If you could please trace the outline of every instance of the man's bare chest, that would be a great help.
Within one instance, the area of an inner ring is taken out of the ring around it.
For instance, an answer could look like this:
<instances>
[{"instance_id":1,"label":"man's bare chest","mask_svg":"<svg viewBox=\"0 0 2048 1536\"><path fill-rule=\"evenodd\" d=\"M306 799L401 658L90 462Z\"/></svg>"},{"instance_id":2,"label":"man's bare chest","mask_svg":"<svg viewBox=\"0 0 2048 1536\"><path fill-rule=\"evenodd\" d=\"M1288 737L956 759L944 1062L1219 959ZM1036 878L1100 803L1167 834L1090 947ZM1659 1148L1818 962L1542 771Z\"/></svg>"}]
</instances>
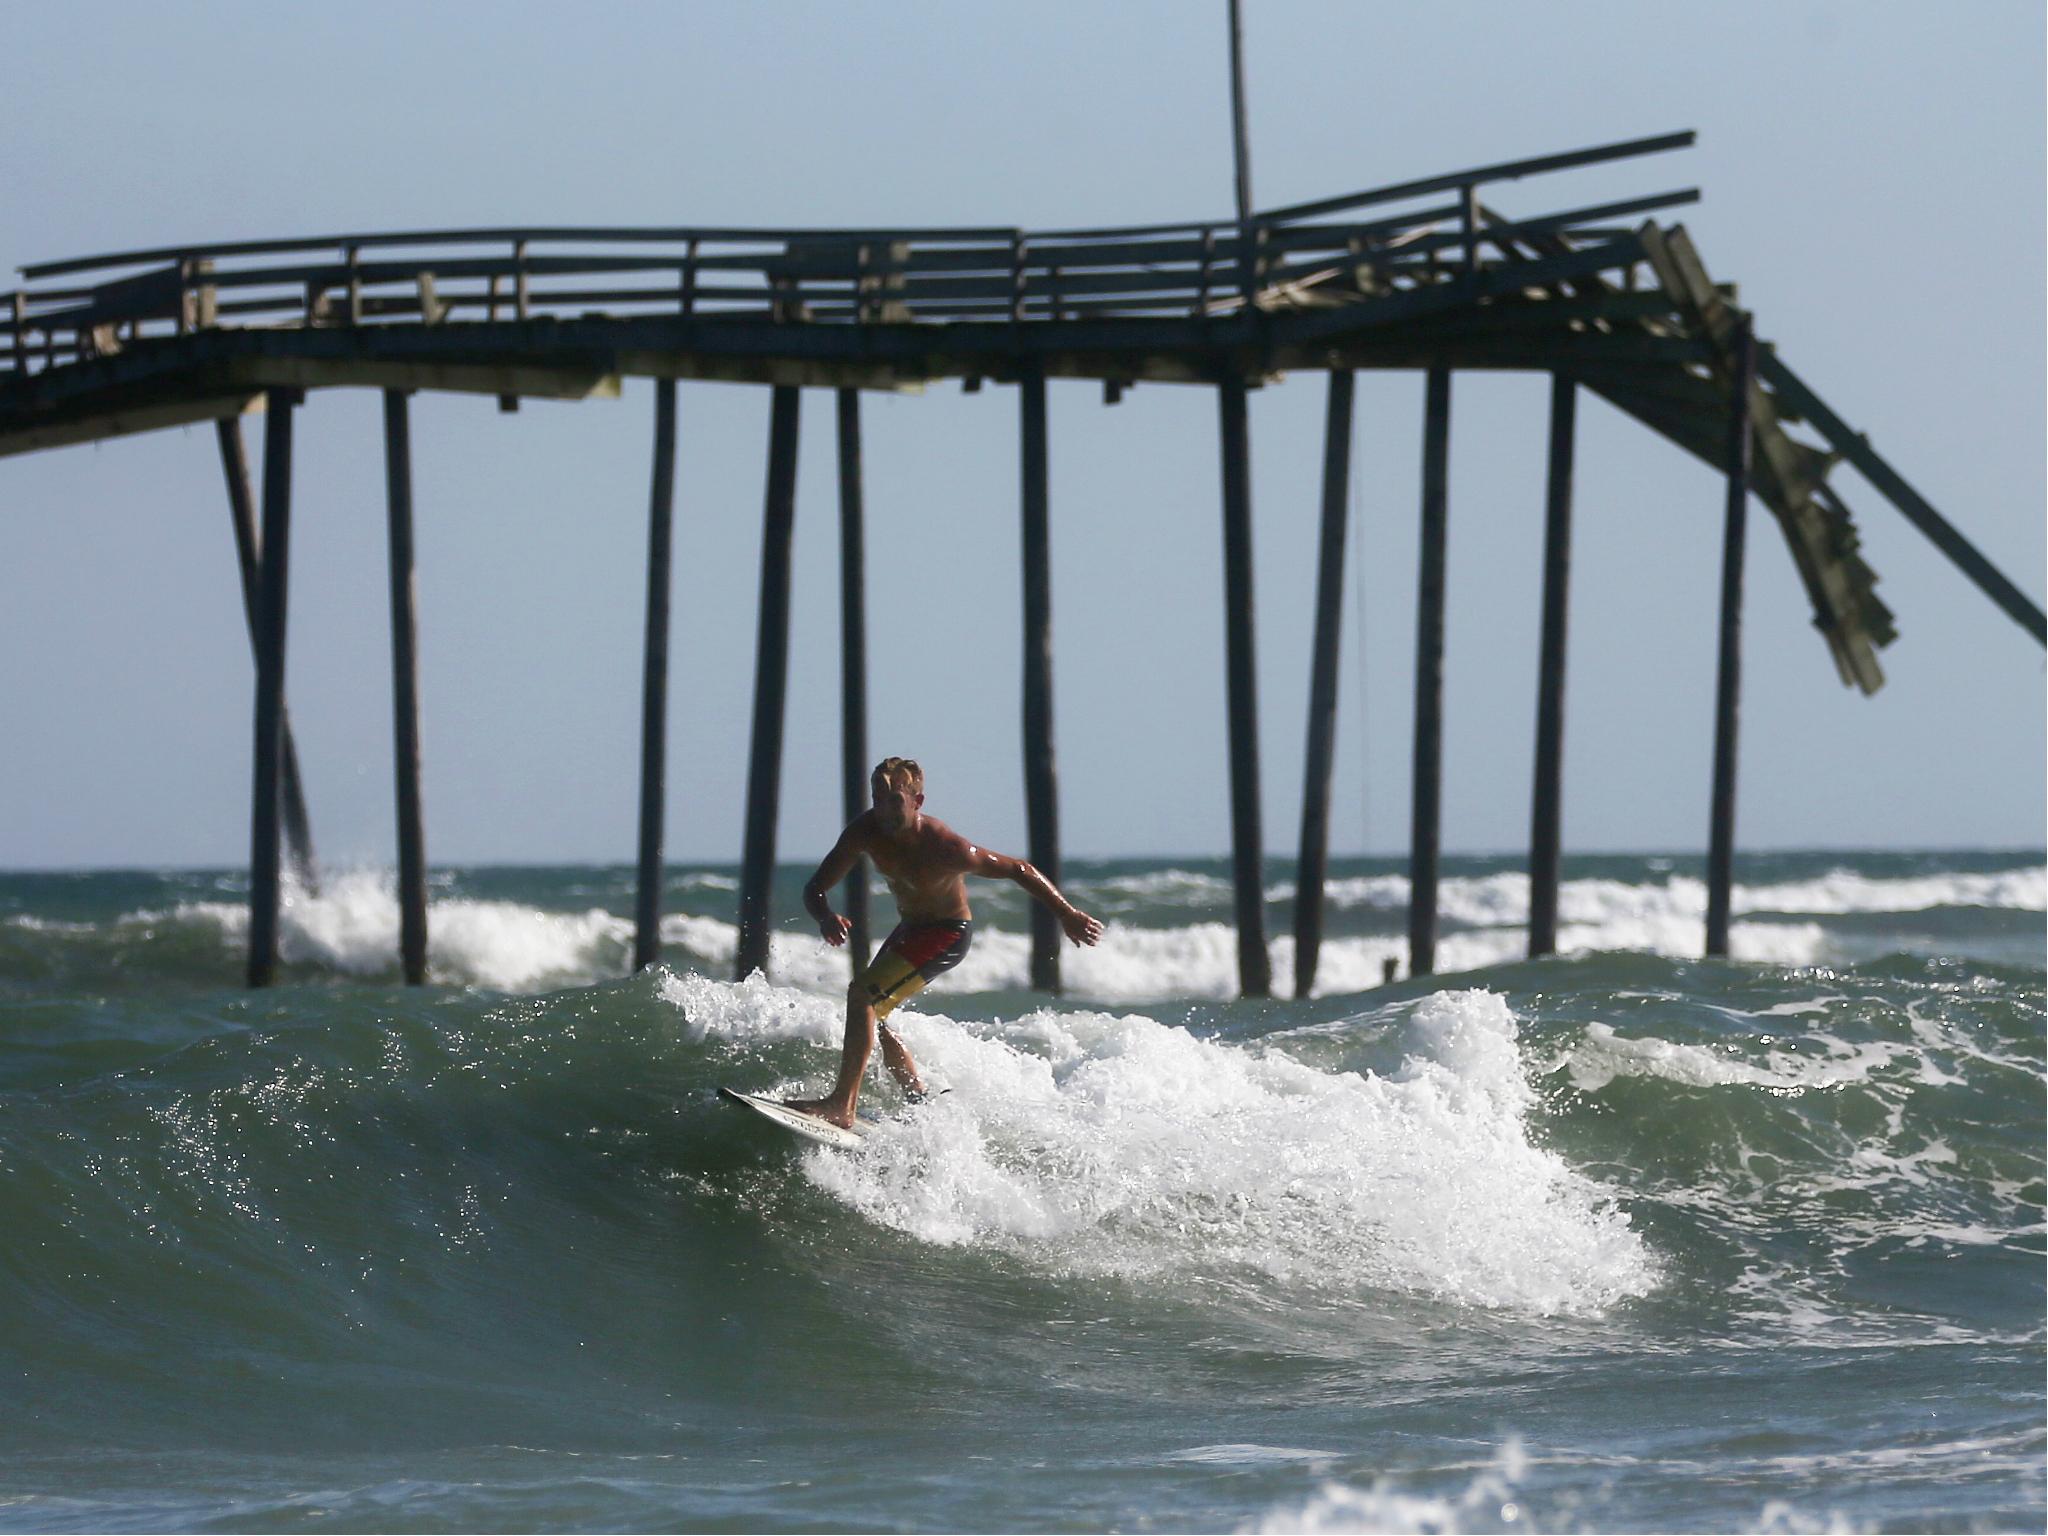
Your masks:
<instances>
[{"instance_id":1,"label":"man's bare chest","mask_svg":"<svg viewBox=\"0 0 2048 1536\"><path fill-rule=\"evenodd\" d=\"M885 842L874 844L866 851L877 870L900 900L906 897L926 897L958 890L962 884L961 874L943 856L943 849L920 842L907 846Z\"/></svg>"}]
</instances>

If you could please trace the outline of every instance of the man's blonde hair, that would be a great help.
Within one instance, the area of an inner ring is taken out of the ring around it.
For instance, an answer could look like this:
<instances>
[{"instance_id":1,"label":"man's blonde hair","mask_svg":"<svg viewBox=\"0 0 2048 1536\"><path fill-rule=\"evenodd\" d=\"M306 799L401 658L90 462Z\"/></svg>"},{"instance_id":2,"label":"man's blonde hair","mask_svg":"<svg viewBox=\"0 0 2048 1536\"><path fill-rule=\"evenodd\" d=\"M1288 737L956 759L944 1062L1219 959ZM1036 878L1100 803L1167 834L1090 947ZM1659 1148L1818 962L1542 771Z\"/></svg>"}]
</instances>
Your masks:
<instances>
[{"instance_id":1,"label":"man's blonde hair","mask_svg":"<svg viewBox=\"0 0 2048 1536\"><path fill-rule=\"evenodd\" d=\"M916 761L900 757L888 757L878 764L871 775L871 784L877 788L887 786L902 789L912 794L922 794L924 786L923 772Z\"/></svg>"}]
</instances>

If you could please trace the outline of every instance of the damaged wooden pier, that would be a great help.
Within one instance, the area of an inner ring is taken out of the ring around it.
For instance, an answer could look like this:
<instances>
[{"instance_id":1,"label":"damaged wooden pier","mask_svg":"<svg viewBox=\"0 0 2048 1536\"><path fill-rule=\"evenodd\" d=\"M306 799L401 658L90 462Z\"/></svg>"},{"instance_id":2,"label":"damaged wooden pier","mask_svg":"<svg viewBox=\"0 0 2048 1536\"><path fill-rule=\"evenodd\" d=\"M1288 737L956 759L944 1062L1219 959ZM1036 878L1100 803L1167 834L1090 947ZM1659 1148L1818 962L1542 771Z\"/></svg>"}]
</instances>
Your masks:
<instances>
[{"instance_id":1,"label":"damaged wooden pier","mask_svg":"<svg viewBox=\"0 0 2048 1536\"><path fill-rule=\"evenodd\" d=\"M1292 371L1325 372L1329 389L1295 949L1297 993L1313 986L1322 927L1355 370L1419 372L1426 400L1411 844L1410 971L1431 972L1435 954L1450 413L1457 371L1535 371L1553 379L1531 850L1531 954L1556 946L1575 400L1589 390L1728 477L1706 952L1726 954L1734 826L1745 513L1752 494L1771 511L1843 683L1873 693L1895 629L1831 473L1846 460L2026 631L2048 644L2042 613L1783 361L1668 212L1698 199L1691 188L1530 214L1497 201L1528 178L1686 148L1687 132L1470 169L1286 207L1252 210L1244 176L1234 220L1082 230L955 229L509 228L370 233L150 249L34 265L0 302L0 456L207 420L217 422L256 661L249 983L273 978L283 842L309 873L313 853L284 697L293 418L312 391L355 386L385 392L403 966L408 982L426 977L427 936L414 631L408 395L421 389L481 393L501 402L615 396L625 376L655 379L635 964L659 955L669 574L678 380L764 385L770 398L761 597L738 949L740 974L767 964L788 644L788 589L802 390L835 392L841 500L844 773L848 813L862 803L866 755L859 393L957 380L1015 386L1020 406L1023 769L1031 861L1059 877L1045 396L1048 380L1097 380L1108 403L1139 383L1213 388L1218 402L1233 842L1242 991L1270 992L1262 872L1247 391ZM1034 909L1032 986L1058 990L1059 934ZM259 528L239 422L255 409L266 413ZM847 896L865 948L865 889Z\"/></svg>"}]
</instances>

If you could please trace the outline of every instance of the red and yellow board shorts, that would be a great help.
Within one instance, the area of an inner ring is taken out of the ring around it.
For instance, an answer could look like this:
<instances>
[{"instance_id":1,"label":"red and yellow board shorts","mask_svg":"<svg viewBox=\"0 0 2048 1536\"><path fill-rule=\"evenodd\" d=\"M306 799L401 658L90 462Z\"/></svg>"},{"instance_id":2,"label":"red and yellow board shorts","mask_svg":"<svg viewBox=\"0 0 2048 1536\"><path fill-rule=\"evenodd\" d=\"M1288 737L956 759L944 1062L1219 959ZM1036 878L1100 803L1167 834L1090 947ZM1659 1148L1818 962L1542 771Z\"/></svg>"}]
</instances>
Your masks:
<instances>
[{"instance_id":1,"label":"red and yellow board shorts","mask_svg":"<svg viewBox=\"0 0 2048 1536\"><path fill-rule=\"evenodd\" d=\"M918 992L932 979L959 964L971 947L971 922L965 921L900 923L885 940L861 976L865 993L878 1018L886 1018L898 1004Z\"/></svg>"}]
</instances>

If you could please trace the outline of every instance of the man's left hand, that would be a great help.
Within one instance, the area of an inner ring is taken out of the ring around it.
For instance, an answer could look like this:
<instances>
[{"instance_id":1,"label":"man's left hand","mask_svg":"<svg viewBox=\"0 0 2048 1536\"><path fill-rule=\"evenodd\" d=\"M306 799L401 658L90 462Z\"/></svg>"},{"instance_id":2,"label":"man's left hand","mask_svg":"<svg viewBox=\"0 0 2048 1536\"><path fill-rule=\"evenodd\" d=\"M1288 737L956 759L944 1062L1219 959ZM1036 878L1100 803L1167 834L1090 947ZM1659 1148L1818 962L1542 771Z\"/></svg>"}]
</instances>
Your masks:
<instances>
[{"instance_id":1,"label":"man's left hand","mask_svg":"<svg viewBox=\"0 0 2048 1536\"><path fill-rule=\"evenodd\" d=\"M1104 930L1101 922L1078 909L1070 909L1060 915L1061 925L1067 937L1078 946L1093 946L1101 939Z\"/></svg>"}]
</instances>

